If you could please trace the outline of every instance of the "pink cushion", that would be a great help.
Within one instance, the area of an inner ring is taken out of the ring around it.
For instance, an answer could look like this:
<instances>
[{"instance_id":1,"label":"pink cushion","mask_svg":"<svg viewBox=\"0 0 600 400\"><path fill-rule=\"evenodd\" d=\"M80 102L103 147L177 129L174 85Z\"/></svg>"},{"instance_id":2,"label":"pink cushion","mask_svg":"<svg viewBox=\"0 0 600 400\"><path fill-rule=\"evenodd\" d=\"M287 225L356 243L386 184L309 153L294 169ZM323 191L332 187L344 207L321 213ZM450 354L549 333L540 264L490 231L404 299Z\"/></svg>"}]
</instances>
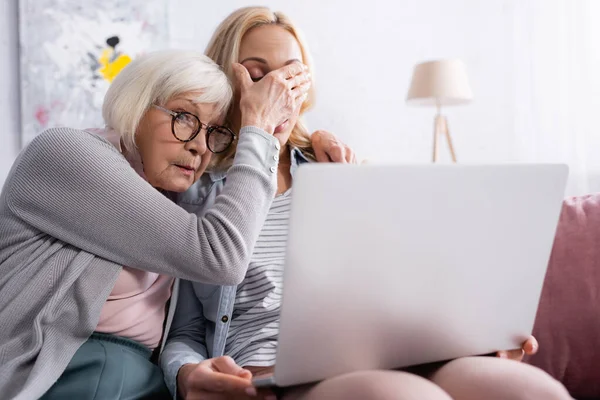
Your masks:
<instances>
[{"instance_id":1,"label":"pink cushion","mask_svg":"<svg viewBox=\"0 0 600 400\"><path fill-rule=\"evenodd\" d=\"M600 194L565 199L558 226L533 333L540 343L539 353L526 361L543 369L562 382L574 397L581 398L600 397Z\"/></svg>"}]
</instances>

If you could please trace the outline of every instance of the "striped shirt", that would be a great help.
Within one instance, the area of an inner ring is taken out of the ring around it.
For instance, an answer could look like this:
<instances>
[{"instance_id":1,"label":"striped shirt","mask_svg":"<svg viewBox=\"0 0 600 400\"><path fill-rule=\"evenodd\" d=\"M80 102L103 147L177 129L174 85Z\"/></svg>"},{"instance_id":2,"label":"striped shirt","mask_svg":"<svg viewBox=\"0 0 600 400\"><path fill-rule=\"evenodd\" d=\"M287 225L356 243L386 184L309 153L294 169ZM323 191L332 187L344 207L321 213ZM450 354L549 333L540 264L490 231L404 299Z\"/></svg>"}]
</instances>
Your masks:
<instances>
[{"instance_id":1,"label":"striped shirt","mask_svg":"<svg viewBox=\"0 0 600 400\"><path fill-rule=\"evenodd\" d=\"M291 189L274 199L265 222L255 246L254 250L245 279L237 288L237 293L225 349L225 354L230 355L240 366L271 366L275 364L283 276L283 271L288 230L288 225L291 200Z\"/></svg>"}]
</instances>

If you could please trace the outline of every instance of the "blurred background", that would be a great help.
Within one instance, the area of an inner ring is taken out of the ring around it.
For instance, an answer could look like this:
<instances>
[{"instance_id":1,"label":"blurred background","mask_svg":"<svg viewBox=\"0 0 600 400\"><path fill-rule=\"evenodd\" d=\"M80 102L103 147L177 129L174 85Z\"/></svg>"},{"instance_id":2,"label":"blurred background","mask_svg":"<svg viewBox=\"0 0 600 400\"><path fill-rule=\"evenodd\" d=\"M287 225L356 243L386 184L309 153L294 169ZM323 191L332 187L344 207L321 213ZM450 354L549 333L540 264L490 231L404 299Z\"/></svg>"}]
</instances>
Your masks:
<instances>
[{"instance_id":1,"label":"blurred background","mask_svg":"<svg viewBox=\"0 0 600 400\"><path fill-rule=\"evenodd\" d=\"M119 70L139 53L162 48L204 49L217 24L237 7L260 4L287 13L303 32L316 65L317 104L307 115L308 128L330 130L355 149L361 158L388 163L431 163L434 108L414 107L405 103L415 64L429 60L457 58L463 61L473 95L468 105L444 108L459 163L566 162L571 168L568 196L600 190L600 128L595 117L600 110L600 1L593 0L403 0L395 2L384 0L306 0L293 2L259 1L131 0L2 0L0 14L0 185L21 148L45 128L58 125L85 128L102 126L100 109L103 93ZM450 162L450 153L443 146L440 152L441 162Z\"/></svg>"}]
</instances>

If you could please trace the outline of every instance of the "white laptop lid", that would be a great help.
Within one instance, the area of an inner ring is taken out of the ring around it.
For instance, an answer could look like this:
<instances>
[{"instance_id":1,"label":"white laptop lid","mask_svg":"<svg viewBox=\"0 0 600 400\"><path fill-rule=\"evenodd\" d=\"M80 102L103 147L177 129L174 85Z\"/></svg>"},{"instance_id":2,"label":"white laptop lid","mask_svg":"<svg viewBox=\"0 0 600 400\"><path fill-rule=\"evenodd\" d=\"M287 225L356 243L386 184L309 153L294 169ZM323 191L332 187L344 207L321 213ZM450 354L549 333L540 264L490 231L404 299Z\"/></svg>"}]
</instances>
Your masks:
<instances>
[{"instance_id":1,"label":"white laptop lid","mask_svg":"<svg viewBox=\"0 0 600 400\"><path fill-rule=\"evenodd\" d=\"M508 165L494 166L428 165L418 166L364 165L360 166L312 164L301 167L295 175L275 376L276 385L283 386L315 381L356 370L400 367L519 347L531 333L563 198L568 171L565 165Z\"/></svg>"}]
</instances>

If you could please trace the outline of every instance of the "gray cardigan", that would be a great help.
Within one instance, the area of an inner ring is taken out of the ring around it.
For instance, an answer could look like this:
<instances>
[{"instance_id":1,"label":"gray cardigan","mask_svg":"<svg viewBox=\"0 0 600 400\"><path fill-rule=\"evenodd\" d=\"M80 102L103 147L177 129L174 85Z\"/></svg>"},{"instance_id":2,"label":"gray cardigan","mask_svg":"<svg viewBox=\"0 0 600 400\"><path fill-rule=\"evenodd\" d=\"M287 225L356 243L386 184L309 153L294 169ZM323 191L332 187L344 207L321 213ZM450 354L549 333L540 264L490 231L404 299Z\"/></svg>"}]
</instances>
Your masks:
<instances>
[{"instance_id":1,"label":"gray cardigan","mask_svg":"<svg viewBox=\"0 0 600 400\"><path fill-rule=\"evenodd\" d=\"M42 396L59 377L78 348L95 329L103 305L109 295L123 265L195 281L234 286L244 278L250 255L276 190L277 139L259 129L245 126L240 133L237 155L228 173L228 182L213 206L201 217L191 214L172 202L140 177L112 144L93 133L64 128L49 130L37 137L16 159L0 196L0 392L3 398L30 399Z\"/></svg>"}]
</instances>

